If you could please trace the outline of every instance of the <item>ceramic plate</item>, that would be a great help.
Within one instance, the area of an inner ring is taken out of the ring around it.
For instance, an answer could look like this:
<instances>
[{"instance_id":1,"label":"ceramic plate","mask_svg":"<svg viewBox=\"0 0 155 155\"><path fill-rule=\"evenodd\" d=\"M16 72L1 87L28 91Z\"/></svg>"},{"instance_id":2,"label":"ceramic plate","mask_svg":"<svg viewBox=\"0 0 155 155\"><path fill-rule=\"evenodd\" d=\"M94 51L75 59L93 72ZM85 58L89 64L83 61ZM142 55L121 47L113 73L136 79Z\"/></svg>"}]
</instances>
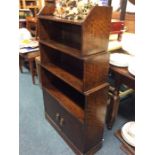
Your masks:
<instances>
[{"instance_id":1,"label":"ceramic plate","mask_svg":"<svg viewBox=\"0 0 155 155\"><path fill-rule=\"evenodd\" d=\"M110 54L110 64L115 65L113 66L124 67L128 67L129 61L130 63L131 56L126 54L118 53L113 53L115 54Z\"/></svg>"},{"instance_id":2,"label":"ceramic plate","mask_svg":"<svg viewBox=\"0 0 155 155\"><path fill-rule=\"evenodd\" d=\"M129 73L130 73L135 76L135 58L133 58L130 62L128 66L128 69Z\"/></svg>"},{"instance_id":3,"label":"ceramic plate","mask_svg":"<svg viewBox=\"0 0 155 155\"><path fill-rule=\"evenodd\" d=\"M121 133L124 140L130 145L135 147L135 122L129 122L125 124L122 128Z\"/></svg>"}]
</instances>

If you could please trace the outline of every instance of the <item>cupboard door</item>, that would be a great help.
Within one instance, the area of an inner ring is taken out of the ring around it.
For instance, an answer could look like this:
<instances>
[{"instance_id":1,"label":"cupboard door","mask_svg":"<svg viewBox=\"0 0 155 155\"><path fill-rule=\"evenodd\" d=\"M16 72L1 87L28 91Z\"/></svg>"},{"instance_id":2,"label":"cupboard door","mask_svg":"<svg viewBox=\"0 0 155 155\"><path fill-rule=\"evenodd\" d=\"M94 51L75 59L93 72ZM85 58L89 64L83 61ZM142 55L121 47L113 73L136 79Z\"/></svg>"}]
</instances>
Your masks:
<instances>
[{"instance_id":1,"label":"cupboard door","mask_svg":"<svg viewBox=\"0 0 155 155\"><path fill-rule=\"evenodd\" d=\"M43 91L44 97L44 101L45 111L52 120L56 124L58 129L65 134L70 141L79 149L82 151L83 150L84 136L83 132L84 128L83 124L76 119L70 114L51 96L44 90Z\"/></svg>"}]
</instances>

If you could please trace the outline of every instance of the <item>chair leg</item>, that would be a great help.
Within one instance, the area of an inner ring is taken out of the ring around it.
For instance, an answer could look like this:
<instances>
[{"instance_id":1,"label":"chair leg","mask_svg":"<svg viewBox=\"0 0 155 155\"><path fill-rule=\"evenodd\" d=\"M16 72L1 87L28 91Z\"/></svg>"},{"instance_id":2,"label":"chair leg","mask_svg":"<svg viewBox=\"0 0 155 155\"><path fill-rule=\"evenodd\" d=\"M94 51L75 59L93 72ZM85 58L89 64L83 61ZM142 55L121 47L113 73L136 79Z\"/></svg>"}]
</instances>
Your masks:
<instances>
[{"instance_id":1,"label":"chair leg","mask_svg":"<svg viewBox=\"0 0 155 155\"><path fill-rule=\"evenodd\" d=\"M35 83L35 77L34 70L33 61L29 60L29 66L32 78L32 81L34 85Z\"/></svg>"}]
</instances>

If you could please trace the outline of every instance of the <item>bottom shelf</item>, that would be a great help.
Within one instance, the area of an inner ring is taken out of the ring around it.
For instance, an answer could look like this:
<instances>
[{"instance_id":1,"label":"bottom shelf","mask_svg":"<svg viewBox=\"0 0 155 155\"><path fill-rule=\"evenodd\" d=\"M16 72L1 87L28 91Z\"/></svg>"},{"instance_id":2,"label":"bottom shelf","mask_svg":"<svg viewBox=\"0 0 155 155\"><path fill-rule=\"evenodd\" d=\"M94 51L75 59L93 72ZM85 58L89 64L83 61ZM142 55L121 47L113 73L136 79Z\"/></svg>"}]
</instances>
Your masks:
<instances>
[{"instance_id":1,"label":"bottom shelf","mask_svg":"<svg viewBox=\"0 0 155 155\"><path fill-rule=\"evenodd\" d=\"M60 91L55 87L54 86L50 86L50 88L47 88L43 87L43 89L47 92L54 98L60 103L58 104L62 104L60 105L75 117L82 123L84 122L84 110L77 105L76 103L66 96Z\"/></svg>"}]
</instances>

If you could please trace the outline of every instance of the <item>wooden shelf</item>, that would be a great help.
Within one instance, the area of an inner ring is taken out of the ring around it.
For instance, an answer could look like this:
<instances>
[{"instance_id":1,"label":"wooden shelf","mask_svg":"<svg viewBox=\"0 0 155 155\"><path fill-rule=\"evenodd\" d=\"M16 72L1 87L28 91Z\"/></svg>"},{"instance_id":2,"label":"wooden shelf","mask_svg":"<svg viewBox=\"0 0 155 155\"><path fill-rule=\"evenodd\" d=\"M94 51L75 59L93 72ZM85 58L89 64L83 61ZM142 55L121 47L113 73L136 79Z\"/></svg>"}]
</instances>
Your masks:
<instances>
[{"instance_id":1,"label":"wooden shelf","mask_svg":"<svg viewBox=\"0 0 155 155\"><path fill-rule=\"evenodd\" d=\"M47 46L60 51L65 53L66 54L70 55L77 58L80 58L80 55L79 50L73 48L62 44L52 40L40 40L39 42Z\"/></svg>"},{"instance_id":2,"label":"wooden shelf","mask_svg":"<svg viewBox=\"0 0 155 155\"><path fill-rule=\"evenodd\" d=\"M63 23L66 23L78 25L82 25L84 21L85 20L74 20L64 19L50 15L39 15L38 18L41 19L49 20Z\"/></svg>"},{"instance_id":3,"label":"wooden shelf","mask_svg":"<svg viewBox=\"0 0 155 155\"><path fill-rule=\"evenodd\" d=\"M77 90L81 92L84 92L82 91L82 87L83 85L82 80L79 79L73 75L64 70L59 67L55 65L50 63L50 64L43 65L42 63L42 66L51 73L55 75L57 77L71 86Z\"/></svg>"},{"instance_id":4,"label":"wooden shelf","mask_svg":"<svg viewBox=\"0 0 155 155\"><path fill-rule=\"evenodd\" d=\"M50 86L50 88L47 88L43 87L44 90L48 92L51 96L57 100L61 106L65 109L76 118L82 123L84 122L84 110L79 107L76 103L66 96L60 91L56 88L54 86Z\"/></svg>"}]
</instances>

